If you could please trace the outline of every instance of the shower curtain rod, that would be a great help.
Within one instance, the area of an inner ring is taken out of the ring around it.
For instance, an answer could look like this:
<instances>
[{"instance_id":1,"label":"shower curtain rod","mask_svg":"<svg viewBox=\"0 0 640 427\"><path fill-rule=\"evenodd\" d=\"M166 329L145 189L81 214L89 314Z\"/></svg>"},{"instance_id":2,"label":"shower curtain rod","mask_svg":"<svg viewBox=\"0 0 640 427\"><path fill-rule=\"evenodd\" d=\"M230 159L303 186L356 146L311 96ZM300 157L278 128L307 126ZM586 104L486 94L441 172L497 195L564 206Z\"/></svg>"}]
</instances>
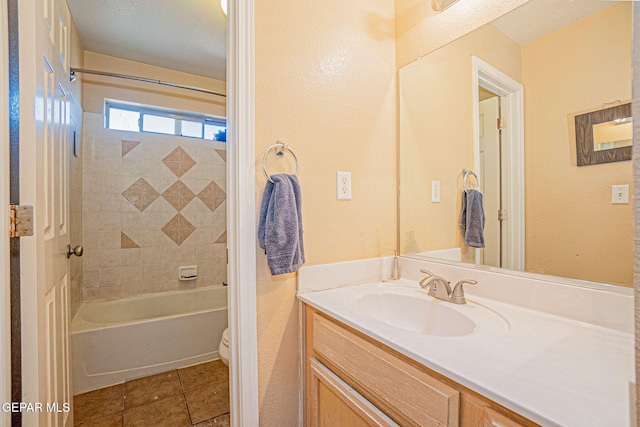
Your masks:
<instances>
[{"instance_id":1,"label":"shower curtain rod","mask_svg":"<svg viewBox=\"0 0 640 427\"><path fill-rule=\"evenodd\" d=\"M71 81L75 80L75 73L91 74L125 79L138 81L142 82L151 83L182 89L200 92L214 95L224 97L226 98L226 94L224 94L201 88L197 87L175 84L152 79L114 73L91 70L76 68L70 68Z\"/></svg>"}]
</instances>

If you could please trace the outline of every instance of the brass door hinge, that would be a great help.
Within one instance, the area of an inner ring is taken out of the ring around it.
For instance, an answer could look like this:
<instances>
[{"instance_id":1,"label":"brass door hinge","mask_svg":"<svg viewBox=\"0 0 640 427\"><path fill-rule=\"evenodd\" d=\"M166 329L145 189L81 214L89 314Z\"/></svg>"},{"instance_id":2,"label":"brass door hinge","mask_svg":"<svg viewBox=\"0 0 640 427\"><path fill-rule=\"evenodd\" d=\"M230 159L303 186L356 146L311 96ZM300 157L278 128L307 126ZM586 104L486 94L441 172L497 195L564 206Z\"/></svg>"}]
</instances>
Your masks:
<instances>
[{"instance_id":1,"label":"brass door hinge","mask_svg":"<svg viewBox=\"0 0 640 427\"><path fill-rule=\"evenodd\" d=\"M501 118L497 118L497 129L500 130L505 129L506 127L506 122L505 120Z\"/></svg>"},{"instance_id":2,"label":"brass door hinge","mask_svg":"<svg viewBox=\"0 0 640 427\"><path fill-rule=\"evenodd\" d=\"M19 205L10 204L10 237L18 237L33 236L33 206Z\"/></svg>"},{"instance_id":3,"label":"brass door hinge","mask_svg":"<svg viewBox=\"0 0 640 427\"><path fill-rule=\"evenodd\" d=\"M499 209L498 212L498 221L501 222L505 220L506 218L506 214L504 210L503 209Z\"/></svg>"}]
</instances>

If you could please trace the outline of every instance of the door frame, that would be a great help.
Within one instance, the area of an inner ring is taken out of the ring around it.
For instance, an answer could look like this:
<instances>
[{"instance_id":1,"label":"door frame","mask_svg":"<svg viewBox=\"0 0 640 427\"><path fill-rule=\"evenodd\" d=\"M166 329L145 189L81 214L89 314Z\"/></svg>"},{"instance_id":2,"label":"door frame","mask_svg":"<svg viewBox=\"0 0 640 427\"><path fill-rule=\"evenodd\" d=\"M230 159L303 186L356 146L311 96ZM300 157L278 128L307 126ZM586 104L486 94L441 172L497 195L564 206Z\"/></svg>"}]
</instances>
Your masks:
<instances>
[{"instance_id":1,"label":"door frame","mask_svg":"<svg viewBox=\"0 0 640 427\"><path fill-rule=\"evenodd\" d=\"M229 1L227 23L227 145L227 204L229 308L230 349L231 425L235 427L259 425L257 344L256 289L256 238L254 108L254 0Z\"/></svg>"},{"instance_id":2,"label":"door frame","mask_svg":"<svg viewBox=\"0 0 640 427\"><path fill-rule=\"evenodd\" d=\"M502 134L504 149L504 162L506 199L502 206L506 209L507 219L505 228L508 238L502 255L503 267L512 270L524 271L525 263L525 223L524 136L524 92L523 85L477 57L472 56L472 78L474 142L474 168L478 171L480 146L479 137L479 120L478 115L479 87L483 87L498 95L502 98L501 114L507 125ZM479 260L479 250L476 250L476 260Z\"/></svg>"},{"instance_id":3,"label":"door frame","mask_svg":"<svg viewBox=\"0 0 640 427\"><path fill-rule=\"evenodd\" d=\"M0 196L3 207L0 211L0 222L5 233L0 244L0 281L2 285L0 293L0 344L0 381L2 385L0 389L0 402L11 402L11 364L10 291L10 284L9 262L10 256L9 239L6 233L9 227L9 218L8 207L10 202L9 193L9 116L8 107L9 103L8 90L9 86L8 69L9 60L8 45L8 0L1 0L0 7L0 39L4 41L0 46L0 106L0 169L2 176L0 180ZM11 425L11 413L0 411L0 425Z\"/></svg>"}]
</instances>

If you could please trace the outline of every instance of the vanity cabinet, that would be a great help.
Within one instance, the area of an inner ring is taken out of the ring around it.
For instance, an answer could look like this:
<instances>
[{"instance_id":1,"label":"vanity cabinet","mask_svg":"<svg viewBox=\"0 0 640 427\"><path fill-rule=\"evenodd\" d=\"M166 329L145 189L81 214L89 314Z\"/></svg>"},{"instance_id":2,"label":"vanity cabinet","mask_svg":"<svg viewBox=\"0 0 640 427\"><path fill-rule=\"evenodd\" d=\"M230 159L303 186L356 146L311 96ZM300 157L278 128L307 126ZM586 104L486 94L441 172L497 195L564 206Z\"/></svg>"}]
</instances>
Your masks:
<instances>
[{"instance_id":1,"label":"vanity cabinet","mask_svg":"<svg viewBox=\"0 0 640 427\"><path fill-rule=\"evenodd\" d=\"M537 425L488 399L423 366L392 349L316 310L305 304L306 399L305 412L305 425L310 427L331 426L409 426L516 427Z\"/></svg>"}]
</instances>

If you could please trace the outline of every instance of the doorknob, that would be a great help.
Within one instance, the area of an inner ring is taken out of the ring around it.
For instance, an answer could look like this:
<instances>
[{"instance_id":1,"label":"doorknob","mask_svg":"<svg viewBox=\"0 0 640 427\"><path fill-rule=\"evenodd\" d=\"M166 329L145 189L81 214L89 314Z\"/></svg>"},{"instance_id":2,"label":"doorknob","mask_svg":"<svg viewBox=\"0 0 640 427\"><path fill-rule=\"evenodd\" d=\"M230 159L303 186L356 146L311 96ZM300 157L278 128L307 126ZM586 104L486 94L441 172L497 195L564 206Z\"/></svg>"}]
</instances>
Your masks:
<instances>
[{"instance_id":1,"label":"doorknob","mask_svg":"<svg viewBox=\"0 0 640 427\"><path fill-rule=\"evenodd\" d=\"M73 255L77 256L79 257L83 255L83 246L79 245L78 245L73 248L72 249L71 245L67 245L67 258L69 258Z\"/></svg>"}]
</instances>

